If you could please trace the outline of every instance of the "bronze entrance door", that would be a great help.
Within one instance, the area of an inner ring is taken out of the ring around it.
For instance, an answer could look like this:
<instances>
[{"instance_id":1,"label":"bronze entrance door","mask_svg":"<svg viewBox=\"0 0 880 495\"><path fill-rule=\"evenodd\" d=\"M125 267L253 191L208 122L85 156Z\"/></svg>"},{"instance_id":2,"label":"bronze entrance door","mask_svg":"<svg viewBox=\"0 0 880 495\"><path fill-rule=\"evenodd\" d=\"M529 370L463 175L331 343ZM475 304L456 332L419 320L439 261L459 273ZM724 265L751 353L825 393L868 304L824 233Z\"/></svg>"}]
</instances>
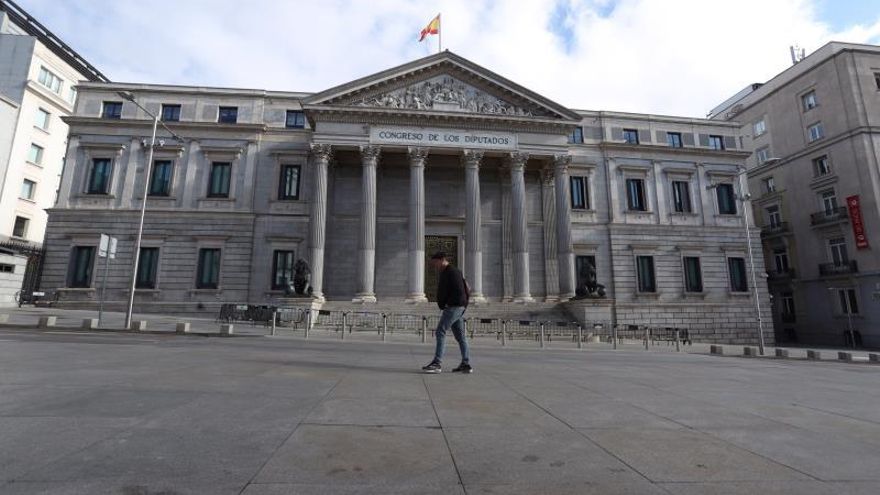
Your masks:
<instances>
[{"instance_id":1,"label":"bronze entrance door","mask_svg":"<svg viewBox=\"0 0 880 495\"><path fill-rule=\"evenodd\" d=\"M425 236L425 270L425 294L429 301L435 302L437 294L438 274L428 263L432 255L440 250L446 253L450 264L458 266L458 238L454 236Z\"/></svg>"}]
</instances>

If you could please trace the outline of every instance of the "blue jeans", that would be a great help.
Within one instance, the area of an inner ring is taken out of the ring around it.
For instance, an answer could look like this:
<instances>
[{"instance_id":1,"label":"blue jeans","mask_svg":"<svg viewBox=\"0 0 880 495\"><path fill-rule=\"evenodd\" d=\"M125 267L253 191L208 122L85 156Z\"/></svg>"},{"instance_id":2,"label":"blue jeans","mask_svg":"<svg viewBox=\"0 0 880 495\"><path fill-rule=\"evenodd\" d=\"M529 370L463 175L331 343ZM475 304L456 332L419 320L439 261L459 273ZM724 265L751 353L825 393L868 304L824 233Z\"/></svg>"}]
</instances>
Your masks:
<instances>
[{"instance_id":1,"label":"blue jeans","mask_svg":"<svg viewBox=\"0 0 880 495\"><path fill-rule=\"evenodd\" d=\"M463 315L466 308L459 306L454 307L448 307L442 311L441 316L436 329L436 347L434 359L435 363L441 363L444 350L446 332L451 328L460 348L463 364L469 364L469 350L464 327Z\"/></svg>"}]
</instances>

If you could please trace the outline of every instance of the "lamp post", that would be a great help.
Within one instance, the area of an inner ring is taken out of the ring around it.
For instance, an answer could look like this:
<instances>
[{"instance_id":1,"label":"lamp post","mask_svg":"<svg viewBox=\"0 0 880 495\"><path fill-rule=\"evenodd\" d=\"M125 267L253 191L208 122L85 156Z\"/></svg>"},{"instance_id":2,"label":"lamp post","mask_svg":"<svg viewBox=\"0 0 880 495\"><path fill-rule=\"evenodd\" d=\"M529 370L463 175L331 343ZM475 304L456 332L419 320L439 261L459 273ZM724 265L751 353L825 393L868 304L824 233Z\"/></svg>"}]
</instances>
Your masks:
<instances>
[{"instance_id":1,"label":"lamp post","mask_svg":"<svg viewBox=\"0 0 880 495\"><path fill-rule=\"evenodd\" d=\"M742 177L748 172L745 169L736 174L739 184L740 194L734 193L734 197L741 202L745 230L752 282L755 306L758 325L758 338L759 354L764 356L765 352L764 332L759 295L752 245L750 230L750 222L749 217L751 208L746 206L746 202L750 200L751 196L749 193L743 193L745 190ZM716 189L717 183L706 187L707 190Z\"/></svg>"},{"instance_id":2,"label":"lamp post","mask_svg":"<svg viewBox=\"0 0 880 495\"><path fill-rule=\"evenodd\" d=\"M157 128L160 123L159 116L155 115L137 102L132 93L125 91L120 91L116 93L123 98L129 101L148 115L153 119L151 139L149 150L145 167L143 195L139 218L139 222L133 254L133 262L129 296L124 324L126 329L131 327L132 316L135 293L137 274L139 267L139 258L142 239L145 214L151 172L156 138ZM179 141L183 143L183 139L168 128L165 124L161 124L163 128Z\"/></svg>"}]
</instances>

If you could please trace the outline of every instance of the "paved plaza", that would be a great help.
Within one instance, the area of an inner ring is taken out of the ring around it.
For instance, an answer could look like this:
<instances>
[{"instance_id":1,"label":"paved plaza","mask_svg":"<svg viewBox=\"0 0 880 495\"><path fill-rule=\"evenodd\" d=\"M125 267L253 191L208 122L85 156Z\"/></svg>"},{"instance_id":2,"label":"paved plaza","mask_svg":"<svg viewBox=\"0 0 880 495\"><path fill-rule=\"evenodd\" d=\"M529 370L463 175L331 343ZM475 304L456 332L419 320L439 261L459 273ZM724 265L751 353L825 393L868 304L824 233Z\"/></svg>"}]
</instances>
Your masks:
<instances>
[{"instance_id":1,"label":"paved plaza","mask_svg":"<svg viewBox=\"0 0 880 495\"><path fill-rule=\"evenodd\" d=\"M880 365L764 360L657 351L596 349L570 350L475 347L475 375L424 375L417 370L430 359L430 344L246 337L238 338L23 330L6 327L0 335L0 494L181 494L547 494L877 494L880 487ZM457 364L457 349L450 344L446 369Z\"/></svg>"}]
</instances>

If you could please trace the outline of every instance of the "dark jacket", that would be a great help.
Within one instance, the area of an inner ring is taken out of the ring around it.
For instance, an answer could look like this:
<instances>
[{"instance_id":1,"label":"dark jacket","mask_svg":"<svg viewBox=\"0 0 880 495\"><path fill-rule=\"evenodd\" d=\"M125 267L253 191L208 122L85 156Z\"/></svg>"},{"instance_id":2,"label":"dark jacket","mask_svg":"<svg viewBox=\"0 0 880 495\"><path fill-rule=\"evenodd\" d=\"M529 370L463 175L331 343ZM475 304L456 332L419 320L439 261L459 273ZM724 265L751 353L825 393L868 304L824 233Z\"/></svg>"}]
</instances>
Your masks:
<instances>
[{"instance_id":1,"label":"dark jacket","mask_svg":"<svg viewBox=\"0 0 880 495\"><path fill-rule=\"evenodd\" d=\"M468 298L465 286L465 282L460 270L451 265L447 265L440 273L438 278L437 303L440 309L444 309L447 307L461 306L463 307L468 305Z\"/></svg>"}]
</instances>

